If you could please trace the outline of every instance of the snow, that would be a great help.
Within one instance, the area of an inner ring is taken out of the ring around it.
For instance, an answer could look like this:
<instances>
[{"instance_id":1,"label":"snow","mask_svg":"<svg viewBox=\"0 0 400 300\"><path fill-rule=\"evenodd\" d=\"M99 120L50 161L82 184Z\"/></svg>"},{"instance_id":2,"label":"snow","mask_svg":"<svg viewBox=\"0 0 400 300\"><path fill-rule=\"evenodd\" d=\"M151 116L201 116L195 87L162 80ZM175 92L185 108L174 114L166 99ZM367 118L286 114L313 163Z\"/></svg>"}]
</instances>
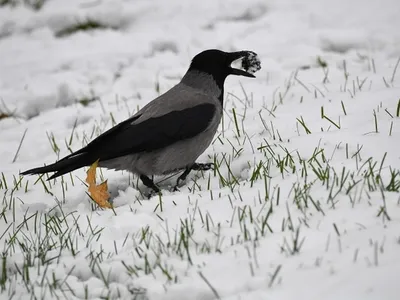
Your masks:
<instances>
[{"instance_id":1,"label":"snow","mask_svg":"<svg viewBox=\"0 0 400 300\"><path fill-rule=\"evenodd\" d=\"M0 299L58 298L75 299L225 299L398 299L400 232L400 120L399 116L400 72L397 66L400 55L400 2L396 0L317 0L143 1L74 1L48 0L38 12L23 5L0 7L0 115L8 116L0 119L0 197L2 201L0 216L0 247L2 254L0 273ZM35 176L19 177L20 171L52 162L81 147L112 125L125 119L154 98L179 82L194 55L210 47L227 51L250 50L257 53L263 65L256 78L229 77L225 85L225 112L218 136L198 161L219 163L218 172L193 172L178 193L168 191L177 177L158 177L164 196L147 199L142 195L145 187L128 173L102 170L102 176L108 180L114 211L95 208L86 193L84 168L49 183ZM89 20L99 22L103 28L63 36L58 33L74 25Z\"/></svg>"}]
</instances>

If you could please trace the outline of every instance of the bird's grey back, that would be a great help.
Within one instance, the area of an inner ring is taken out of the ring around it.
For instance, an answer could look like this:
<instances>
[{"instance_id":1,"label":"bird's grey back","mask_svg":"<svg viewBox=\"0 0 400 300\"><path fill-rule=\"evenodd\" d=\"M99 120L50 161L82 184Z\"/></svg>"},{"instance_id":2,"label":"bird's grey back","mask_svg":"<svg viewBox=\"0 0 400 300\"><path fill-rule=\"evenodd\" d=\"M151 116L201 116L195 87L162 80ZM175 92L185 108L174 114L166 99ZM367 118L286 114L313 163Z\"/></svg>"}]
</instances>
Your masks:
<instances>
[{"instance_id":1,"label":"bird's grey back","mask_svg":"<svg viewBox=\"0 0 400 300\"><path fill-rule=\"evenodd\" d=\"M147 119L163 115L172 111L181 110L202 104L209 103L219 106L218 98L222 92L216 84L211 75L195 71L186 73L181 82L146 105L133 116L142 115L132 123L139 123Z\"/></svg>"}]
</instances>

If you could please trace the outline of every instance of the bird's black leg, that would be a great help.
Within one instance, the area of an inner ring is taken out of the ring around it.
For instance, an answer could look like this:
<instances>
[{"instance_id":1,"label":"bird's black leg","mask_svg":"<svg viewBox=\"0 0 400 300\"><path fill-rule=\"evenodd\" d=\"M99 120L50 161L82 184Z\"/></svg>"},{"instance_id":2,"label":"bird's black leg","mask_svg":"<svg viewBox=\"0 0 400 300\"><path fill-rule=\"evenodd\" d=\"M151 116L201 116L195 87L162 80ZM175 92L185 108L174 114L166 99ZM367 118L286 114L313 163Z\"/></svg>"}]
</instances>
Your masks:
<instances>
[{"instance_id":1,"label":"bird's black leg","mask_svg":"<svg viewBox=\"0 0 400 300\"><path fill-rule=\"evenodd\" d=\"M155 185L154 181L145 175L140 175L140 178L144 185L152 189L155 193L159 193L160 191L160 189Z\"/></svg>"},{"instance_id":2,"label":"bird's black leg","mask_svg":"<svg viewBox=\"0 0 400 300\"><path fill-rule=\"evenodd\" d=\"M182 181L185 181L188 175L191 171L192 170L200 171L204 171L212 169L214 164L212 163L194 163L193 165L186 167L185 171L178 177L177 182L173 190L176 191L177 191L179 186Z\"/></svg>"},{"instance_id":3,"label":"bird's black leg","mask_svg":"<svg viewBox=\"0 0 400 300\"><path fill-rule=\"evenodd\" d=\"M190 167L186 167L185 171L178 177L175 187L174 186L173 191L178 191L178 188L181 182L184 181L185 181L186 178L191 171L192 170L192 166L188 166Z\"/></svg>"}]
</instances>

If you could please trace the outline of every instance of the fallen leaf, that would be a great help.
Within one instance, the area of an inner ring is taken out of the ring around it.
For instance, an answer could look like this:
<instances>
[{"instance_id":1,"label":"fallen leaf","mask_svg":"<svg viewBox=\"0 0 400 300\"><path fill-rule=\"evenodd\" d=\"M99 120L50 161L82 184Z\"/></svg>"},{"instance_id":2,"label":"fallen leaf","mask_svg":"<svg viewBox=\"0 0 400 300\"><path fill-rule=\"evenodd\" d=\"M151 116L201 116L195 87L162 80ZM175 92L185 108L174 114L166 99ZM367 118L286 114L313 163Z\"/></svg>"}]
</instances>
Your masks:
<instances>
[{"instance_id":1,"label":"fallen leaf","mask_svg":"<svg viewBox=\"0 0 400 300\"><path fill-rule=\"evenodd\" d=\"M89 185L88 190L91 197L100 207L105 208L112 208L112 206L108 201L108 200L110 196L108 192L108 186L107 181L105 181L97 186L96 181L96 170L98 166L98 159L97 161L93 163L90 167L87 172L87 176L86 181Z\"/></svg>"},{"instance_id":2,"label":"fallen leaf","mask_svg":"<svg viewBox=\"0 0 400 300\"><path fill-rule=\"evenodd\" d=\"M0 120L3 119L10 117L9 115L4 113L0 112Z\"/></svg>"}]
</instances>

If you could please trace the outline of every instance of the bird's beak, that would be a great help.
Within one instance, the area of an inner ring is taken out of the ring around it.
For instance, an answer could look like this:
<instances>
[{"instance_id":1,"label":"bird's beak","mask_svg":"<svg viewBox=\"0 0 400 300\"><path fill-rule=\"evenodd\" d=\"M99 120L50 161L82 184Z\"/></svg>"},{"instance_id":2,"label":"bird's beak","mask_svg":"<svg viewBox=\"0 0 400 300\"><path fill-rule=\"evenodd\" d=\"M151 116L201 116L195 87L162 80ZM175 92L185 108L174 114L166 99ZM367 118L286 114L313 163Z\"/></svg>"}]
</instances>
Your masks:
<instances>
[{"instance_id":1,"label":"bird's beak","mask_svg":"<svg viewBox=\"0 0 400 300\"><path fill-rule=\"evenodd\" d=\"M235 65L241 65L241 61L247 54L247 52L245 51L239 51L237 52L233 52L229 53L228 59L230 63L230 65L234 64ZM229 66L229 74L241 76L250 77L255 78L255 76L251 73L245 71L241 69L236 68Z\"/></svg>"}]
</instances>

